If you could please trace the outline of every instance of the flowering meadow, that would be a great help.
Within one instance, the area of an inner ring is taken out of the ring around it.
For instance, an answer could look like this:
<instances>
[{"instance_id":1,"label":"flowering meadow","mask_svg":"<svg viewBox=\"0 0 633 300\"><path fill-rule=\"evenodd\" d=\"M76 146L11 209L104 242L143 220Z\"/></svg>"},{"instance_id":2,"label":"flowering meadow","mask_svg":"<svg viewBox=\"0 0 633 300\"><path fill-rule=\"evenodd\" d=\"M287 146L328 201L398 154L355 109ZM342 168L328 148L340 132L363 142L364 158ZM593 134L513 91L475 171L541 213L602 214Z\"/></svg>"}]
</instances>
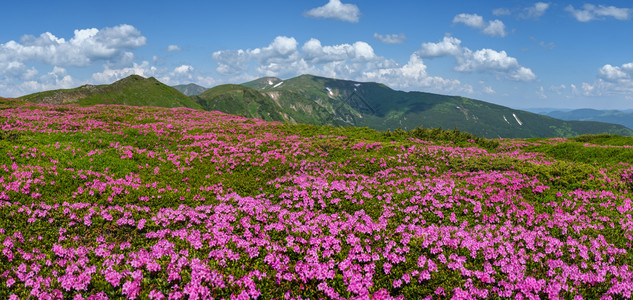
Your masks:
<instances>
[{"instance_id":1,"label":"flowering meadow","mask_svg":"<svg viewBox=\"0 0 633 300\"><path fill-rule=\"evenodd\" d=\"M633 290L633 200L633 161L617 161L617 156L633 152L629 144L609 145L558 138L536 140L456 141L420 137L409 132L383 133L367 129L287 125L198 110L96 105L90 107L31 104L3 98L0 103L0 299L472 299L499 298L526 299L629 299Z\"/></svg>"}]
</instances>

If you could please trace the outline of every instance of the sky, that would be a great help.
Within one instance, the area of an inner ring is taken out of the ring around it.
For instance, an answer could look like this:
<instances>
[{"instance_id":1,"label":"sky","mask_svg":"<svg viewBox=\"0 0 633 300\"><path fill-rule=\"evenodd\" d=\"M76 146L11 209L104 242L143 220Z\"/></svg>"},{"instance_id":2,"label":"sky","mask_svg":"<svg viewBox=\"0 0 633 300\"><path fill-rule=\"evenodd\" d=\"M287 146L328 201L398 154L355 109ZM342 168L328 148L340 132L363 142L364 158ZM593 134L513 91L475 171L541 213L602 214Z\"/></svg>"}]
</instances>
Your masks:
<instances>
[{"instance_id":1,"label":"sky","mask_svg":"<svg viewBox=\"0 0 633 300\"><path fill-rule=\"evenodd\" d=\"M15 97L45 90L76 87L85 84L107 84L133 74L156 78L167 85L194 83L207 87L228 83L241 83L265 76L287 79L303 74L309 74L347 80L380 82L396 90L420 91L468 97L520 109L549 108L633 109L633 4L629 1L563 1L541 2L517 0L491 1L332 0L270 1L85 1L25 1L4 2L0 29L0 96Z\"/></svg>"}]
</instances>

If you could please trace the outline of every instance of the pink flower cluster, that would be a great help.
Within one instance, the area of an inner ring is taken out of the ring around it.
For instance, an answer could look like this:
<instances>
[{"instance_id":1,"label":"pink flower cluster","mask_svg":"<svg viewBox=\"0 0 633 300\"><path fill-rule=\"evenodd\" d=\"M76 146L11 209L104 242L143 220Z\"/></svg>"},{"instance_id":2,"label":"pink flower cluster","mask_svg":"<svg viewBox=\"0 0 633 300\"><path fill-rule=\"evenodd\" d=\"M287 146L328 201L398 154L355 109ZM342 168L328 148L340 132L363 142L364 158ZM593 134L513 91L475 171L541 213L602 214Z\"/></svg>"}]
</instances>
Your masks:
<instances>
[{"instance_id":1,"label":"pink flower cluster","mask_svg":"<svg viewBox=\"0 0 633 300\"><path fill-rule=\"evenodd\" d=\"M584 183L594 189L555 188L556 178L545 178L511 169L485 171L454 169L453 161L513 159L526 165L547 166L556 161L540 153L528 153L521 150L528 142L505 141L498 151L419 140L390 142L348 141L348 137L326 135L305 137L289 133L283 125L216 113L189 110L111 106L90 107L29 105L0 110L3 130L20 133L43 142L0 148L0 266L0 295L12 299L36 298L41 299L242 299L275 298L390 299L448 297L456 299L515 298L630 298L633 287L630 250L633 239L633 205L628 187L633 181L633 166L622 164L601 169ZM330 153L318 143L340 146L341 151ZM563 138L542 143L565 143Z\"/></svg>"}]
</instances>

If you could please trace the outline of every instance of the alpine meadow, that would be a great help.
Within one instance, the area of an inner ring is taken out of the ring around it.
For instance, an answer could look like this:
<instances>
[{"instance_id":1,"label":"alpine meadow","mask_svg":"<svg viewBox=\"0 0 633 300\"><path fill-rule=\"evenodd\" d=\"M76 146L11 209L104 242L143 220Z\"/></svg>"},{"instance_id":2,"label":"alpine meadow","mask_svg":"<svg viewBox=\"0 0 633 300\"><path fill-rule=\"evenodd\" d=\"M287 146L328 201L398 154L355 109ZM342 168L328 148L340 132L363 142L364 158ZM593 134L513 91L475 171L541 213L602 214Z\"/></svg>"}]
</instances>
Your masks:
<instances>
[{"instance_id":1,"label":"alpine meadow","mask_svg":"<svg viewBox=\"0 0 633 300\"><path fill-rule=\"evenodd\" d=\"M296 1L114 1L68 1L7 2L7 17L0 20L0 234L0 299L111 300L260 299L631 299L633 291L633 102L633 41L628 36L633 8L627 0L602 3L449 0L444 2L324 0Z\"/></svg>"}]
</instances>

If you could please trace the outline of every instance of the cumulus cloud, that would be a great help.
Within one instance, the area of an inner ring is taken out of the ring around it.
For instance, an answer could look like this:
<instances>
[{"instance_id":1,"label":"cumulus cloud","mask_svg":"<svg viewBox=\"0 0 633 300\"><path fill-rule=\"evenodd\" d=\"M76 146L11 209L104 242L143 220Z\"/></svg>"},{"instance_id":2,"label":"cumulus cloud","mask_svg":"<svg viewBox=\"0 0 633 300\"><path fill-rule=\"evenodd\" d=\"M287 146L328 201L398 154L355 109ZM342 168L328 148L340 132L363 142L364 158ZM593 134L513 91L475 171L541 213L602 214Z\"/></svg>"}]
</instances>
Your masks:
<instances>
[{"instance_id":1,"label":"cumulus cloud","mask_svg":"<svg viewBox=\"0 0 633 300\"><path fill-rule=\"evenodd\" d=\"M298 42L292 37L281 36L277 36L269 46L261 48L256 48L252 50L249 50L249 54L254 57L260 61L260 63L267 64L273 63L282 62L286 60L292 60L297 53Z\"/></svg>"},{"instance_id":2,"label":"cumulus cloud","mask_svg":"<svg viewBox=\"0 0 633 300\"><path fill-rule=\"evenodd\" d=\"M180 66L175 68L174 71L175 73L182 74L186 74L191 72L195 69L190 65L182 65Z\"/></svg>"},{"instance_id":3,"label":"cumulus cloud","mask_svg":"<svg viewBox=\"0 0 633 300\"><path fill-rule=\"evenodd\" d=\"M28 68L25 64L21 62L15 61L6 62L0 61L0 78L3 81L16 80L14 79L25 80L30 80L34 78L39 72L34 67Z\"/></svg>"},{"instance_id":4,"label":"cumulus cloud","mask_svg":"<svg viewBox=\"0 0 633 300\"><path fill-rule=\"evenodd\" d=\"M613 66L609 64L607 64L600 68L599 73L602 78L606 80L613 81L615 81L623 79L630 78L630 75L625 72L622 67L617 66Z\"/></svg>"},{"instance_id":5,"label":"cumulus cloud","mask_svg":"<svg viewBox=\"0 0 633 300\"><path fill-rule=\"evenodd\" d=\"M423 43L420 50L416 52L420 56L429 58L447 56L455 56L457 63L455 70L459 72L476 72L491 73L504 76L509 79L520 81L530 81L535 79L536 75L528 68L521 66L516 58L510 56L504 51L497 51L490 49L482 49L473 51L468 48L461 46L461 41L455 37L445 36L442 41L435 43Z\"/></svg>"},{"instance_id":6,"label":"cumulus cloud","mask_svg":"<svg viewBox=\"0 0 633 300\"><path fill-rule=\"evenodd\" d=\"M376 33L374 33L374 38L384 43L391 44L399 44L404 43L406 39L406 35L402 34L388 34L384 35Z\"/></svg>"},{"instance_id":7,"label":"cumulus cloud","mask_svg":"<svg viewBox=\"0 0 633 300\"><path fill-rule=\"evenodd\" d=\"M631 63L626 63L619 66L615 66L608 64L605 65L599 69L599 78L604 81L611 83L619 87L628 89L633 88L633 62L629 62Z\"/></svg>"},{"instance_id":8,"label":"cumulus cloud","mask_svg":"<svg viewBox=\"0 0 633 300\"><path fill-rule=\"evenodd\" d=\"M120 61L128 61L133 54L126 50L132 50L145 45L146 39L137 29L130 25L121 25L113 27L108 27L100 29L95 28L75 30L74 35L70 40L58 37L49 32L42 33L40 36L24 35L19 42L11 41L0 45L0 61L29 62L38 62L54 66L88 66L97 61L102 61L113 63Z\"/></svg>"},{"instance_id":9,"label":"cumulus cloud","mask_svg":"<svg viewBox=\"0 0 633 300\"><path fill-rule=\"evenodd\" d=\"M65 89L73 87L75 84L75 80L69 75L67 73L66 69L59 67L55 66L52 71L48 73L43 75L37 80L30 80L22 82L19 86L19 89L25 94L39 91L43 90L60 89L65 88Z\"/></svg>"},{"instance_id":10,"label":"cumulus cloud","mask_svg":"<svg viewBox=\"0 0 633 300\"><path fill-rule=\"evenodd\" d=\"M430 57L453 56L457 56L462 53L461 40L450 36L445 36L441 42L435 43L430 42L422 44L421 49L416 52L419 55L423 57Z\"/></svg>"},{"instance_id":11,"label":"cumulus cloud","mask_svg":"<svg viewBox=\"0 0 633 300\"><path fill-rule=\"evenodd\" d=\"M372 47L365 42L359 41L352 44L344 44L329 46L322 46L319 40L313 38L306 42L302 48L304 55L304 59L312 63L318 63L349 60L357 62L360 61L367 61L375 59L376 57Z\"/></svg>"},{"instance_id":12,"label":"cumulus cloud","mask_svg":"<svg viewBox=\"0 0 633 300\"><path fill-rule=\"evenodd\" d=\"M462 23L470 27L477 28L482 28L486 25L482 17L476 14L469 14L461 13L454 17L453 22L454 23Z\"/></svg>"},{"instance_id":13,"label":"cumulus cloud","mask_svg":"<svg viewBox=\"0 0 633 300\"><path fill-rule=\"evenodd\" d=\"M391 67L384 68L380 68L362 73L362 80L367 81L375 81L384 83L394 87L405 88L417 88L421 87L444 91L470 91L471 87L462 85L459 80L453 80L435 76L429 76L426 71L427 67L419 56L415 53L410 55L409 61L403 66L396 65Z\"/></svg>"},{"instance_id":14,"label":"cumulus cloud","mask_svg":"<svg viewBox=\"0 0 633 300\"><path fill-rule=\"evenodd\" d=\"M102 72L93 73L92 78L93 82L100 84L108 84L131 75L139 75L145 77L151 77L156 75L157 68L149 65L148 61L144 61L140 64L134 63L131 67L127 67L115 69L105 66Z\"/></svg>"},{"instance_id":15,"label":"cumulus cloud","mask_svg":"<svg viewBox=\"0 0 633 300\"><path fill-rule=\"evenodd\" d=\"M494 20L486 22L482 17L476 14L467 14L463 13L455 16L452 23L462 23L468 26L473 28L480 29L482 33L487 34L485 35L504 37L506 36L505 25L502 21L498 20Z\"/></svg>"},{"instance_id":16,"label":"cumulus cloud","mask_svg":"<svg viewBox=\"0 0 633 300\"><path fill-rule=\"evenodd\" d=\"M473 87L453 79L448 79L429 74L422 58L431 58L445 56L454 56L457 62L454 70L460 72L469 72L488 73L518 81L530 81L536 78L532 70L519 64L516 58L510 56L504 51L497 51L490 49L471 50L461 45L461 40L451 36L446 36L438 43L424 43L419 50L411 54L408 62L402 65L391 59L376 55L372 46L365 42L360 41L335 45L324 45L317 39L312 38L299 47L298 42L292 37L277 37L268 46L252 49L225 50L214 52L213 57L218 63L217 71L224 75L241 76L266 76L289 77L307 73L329 77L363 81L378 81L394 87L408 89L423 88L440 92L454 92L473 93ZM483 91L490 92L491 88Z\"/></svg>"},{"instance_id":17,"label":"cumulus cloud","mask_svg":"<svg viewBox=\"0 0 633 300\"><path fill-rule=\"evenodd\" d=\"M68 74L65 68L54 66L51 71L40 76L37 76L38 72L32 68L27 68L23 65L17 64L10 64L10 68L5 70L0 70L0 85L3 96L14 97L25 95L44 90L60 89L73 87L77 85L77 81ZM17 70L25 70L31 74L19 76L16 78L12 78L2 77L3 73L12 72Z\"/></svg>"},{"instance_id":18,"label":"cumulus cloud","mask_svg":"<svg viewBox=\"0 0 633 300\"><path fill-rule=\"evenodd\" d=\"M176 51L180 51L182 49L179 46L175 45L170 45L167 47L167 51L170 52Z\"/></svg>"},{"instance_id":19,"label":"cumulus cloud","mask_svg":"<svg viewBox=\"0 0 633 300\"><path fill-rule=\"evenodd\" d=\"M492 36L498 36L503 37L506 35L505 26L503 22L499 20L494 20L489 22L487 26L483 29L483 33Z\"/></svg>"},{"instance_id":20,"label":"cumulus cloud","mask_svg":"<svg viewBox=\"0 0 633 300\"><path fill-rule=\"evenodd\" d=\"M564 9L569 12L570 12L575 19L581 22L586 22L598 19L602 19L605 17L610 17L614 18L618 20L625 20L630 19L631 9L627 8L618 8L614 6L608 6L588 4L584 4L582 9L575 9L571 4Z\"/></svg>"},{"instance_id":21,"label":"cumulus cloud","mask_svg":"<svg viewBox=\"0 0 633 300\"><path fill-rule=\"evenodd\" d=\"M572 93L579 95L592 96L615 95L621 95L630 96L633 91L633 62L631 62L616 66L609 64L603 65L598 71L598 79L592 83L583 82L579 88L572 84Z\"/></svg>"},{"instance_id":22,"label":"cumulus cloud","mask_svg":"<svg viewBox=\"0 0 633 300\"><path fill-rule=\"evenodd\" d=\"M511 15L511 11L509 9L503 8L498 8L496 9L495 9L491 12L496 16L504 16Z\"/></svg>"},{"instance_id":23,"label":"cumulus cloud","mask_svg":"<svg viewBox=\"0 0 633 300\"><path fill-rule=\"evenodd\" d=\"M466 48L461 55L457 57L458 64L455 69L456 71L465 72L471 72L475 71L480 72L487 72L501 74L505 75L508 78L519 81L527 81L534 80L536 77L531 70L520 65L519 64L516 58L508 56L505 51L497 51L490 49L481 49L474 52Z\"/></svg>"},{"instance_id":24,"label":"cumulus cloud","mask_svg":"<svg viewBox=\"0 0 633 300\"><path fill-rule=\"evenodd\" d=\"M218 62L218 67L230 75L257 74L261 76L268 76L289 77L307 73L322 76L362 81L376 81L400 88L425 88L438 91L468 91L472 89L456 80L445 79L440 77L429 75L420 55L413 53L407 63L402 65L393 60L378 56L371 45L362 41L333 45L324 45L317 39L311 38L300 47L294 38L284 37L277 37L269 46L255 49L225 50L215 52L213 56ZM239 63L232 63L236 56L239 56ZM233 66L237 68L224 70Z\"/></svg>"},{"instance_id":25,"label":"cumulus cloud","mask_svg":"<svg viewBox=\"0 0 633 300\"><path fill-rule=\"evenodd\" d=\"M214 52L212 56L218 63L216 70L219 73L225 75L231 75L241 73L245 71L248 67L248 55L245 51L241 50L223 50Z\"/></svg>"},{"instance_id":26,"label":"cumulus cloud","mask_svg":"<svg viewBox=\"0 0 633 300\"><path fill-rule=\"evenodd\" d=\"M352 4L344 4L339 0L330 0L326 5L312 9L304 13L305 16L316 18L331 18L353 23L355 23L359 21L360 10L356 5Z\"/></svg>"},{"instance_id":27,"label":"cumulus cloud","mask_svg":"<svg viewBox=\"0 0 633 300\"><path fill-rule=\"evenodd\" d=\"M537 19L543 15L547 10L550 6L550 3L541 2L537 2L532 6L524 9L522 13L519 16L522 18L526 18L526 19L530 18Z\"/></svg>"}]
</instances>

